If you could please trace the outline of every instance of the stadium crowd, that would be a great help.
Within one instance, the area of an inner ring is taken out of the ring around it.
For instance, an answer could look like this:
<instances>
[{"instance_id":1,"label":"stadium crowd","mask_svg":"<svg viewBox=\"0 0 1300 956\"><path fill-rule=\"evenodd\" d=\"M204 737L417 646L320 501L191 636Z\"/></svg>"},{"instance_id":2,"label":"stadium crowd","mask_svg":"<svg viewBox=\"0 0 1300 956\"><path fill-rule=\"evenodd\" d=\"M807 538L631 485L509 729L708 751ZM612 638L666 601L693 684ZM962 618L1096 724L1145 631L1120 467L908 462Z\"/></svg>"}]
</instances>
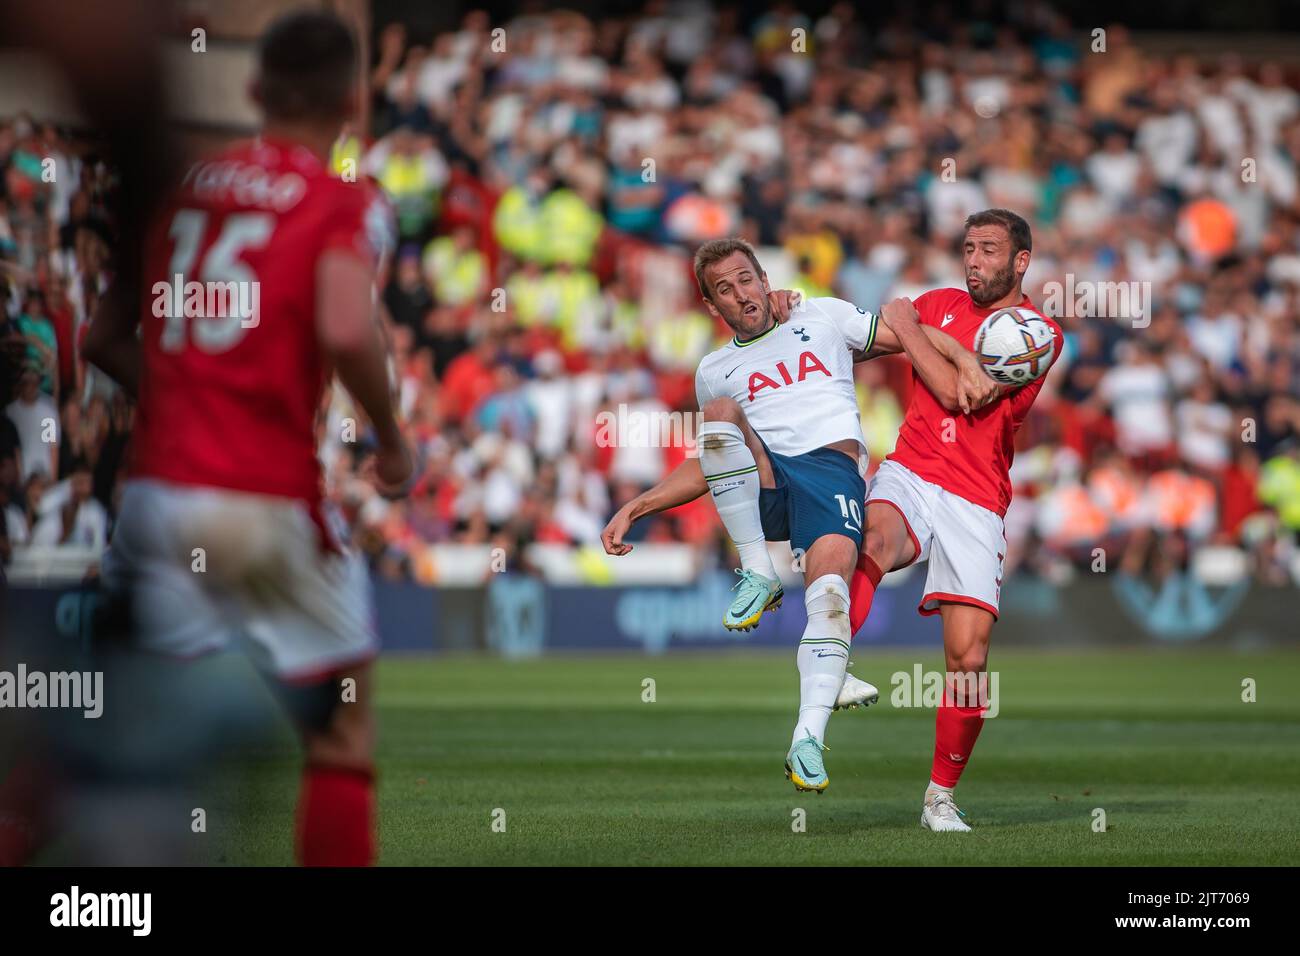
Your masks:
<instances>
[{"instance_id":1,"label":"stadium crowd","mask_svg":"<svg viewBox=\"0 0 1300 956\"><path fill-rule=\"evenodd\" d=\"M113 235L105 204L114 185L112 170L98 157L94 143L21 115L0 123L0 390L6 409L0 420L0 554L7 564L14 549L27 546L102 549L107 541L130 432L132 410L125 395L114 384L78 358L78 341L100 296L108 289Z\"/></svg>"},{"instance_id":2,"label":"stadium crowd","mask_svg":"<svg viewBox=\"0 0 1300 956\"><path fill-rule=\"evenodd\" d=\"M540 542L596 546L607 517L690 453L682 442L614 441L601 421L692 421L696 363L728 333L702 309L689 266L694 244L724 234L750 238L773 280L812 295L839 295L872 310L893 297L964 284L958 244L965 215L993 205L1016 209L1034 225L1030 299L1063 322L1067 347L1019 436L1007 560L1052 576L1097 562L1098 547L1134 572L1179 567L1200 544L1237 545L1260 580L1286 582L1300 550L1300 96L1281 65L1151 54L1115 25L1098 40L1039 2L1013 5L1008 20L895 19L869 30L847 2L814 19L783 2L749 23L729 8L651 0L639 15L591 21L574 12L527 13L500 24L475 11L453 32L418 38L400 24L380 25L374 50L370 128L345 130L332 157L337 170L374 176L392 199L400 240L381 295L394 352L394 379L421 473L409 499L387 503L359 476L367 439L348 430L355 413L337 393L320 425L327 487L381 573L435 581L428 543ZM0 123L0 266L3 283L6 416L0 422L0 482L5 554L26 544L101 546L110 528L131 426L127 399L78 357L79 335L108 282L111 233L102 205L113 180L88 142L22 115ZM859 397L873 466L891 449L911 383L905 360L859 365ZM635 526L632 540L683 541L722 555L722 530L706 499Z\"/></svg>"}]
</instances>

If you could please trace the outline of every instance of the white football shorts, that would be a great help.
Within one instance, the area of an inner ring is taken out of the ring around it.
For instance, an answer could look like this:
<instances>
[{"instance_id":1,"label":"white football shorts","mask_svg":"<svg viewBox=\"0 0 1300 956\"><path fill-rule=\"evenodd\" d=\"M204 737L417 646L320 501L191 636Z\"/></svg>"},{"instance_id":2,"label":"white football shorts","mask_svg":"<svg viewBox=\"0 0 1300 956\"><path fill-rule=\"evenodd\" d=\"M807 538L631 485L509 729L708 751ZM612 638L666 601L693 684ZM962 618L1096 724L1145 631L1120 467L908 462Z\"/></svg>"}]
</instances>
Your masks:
<instances>
[{"instance_id":1,"label":"white football shorts","mask_svg":"<svg viewBox=\"0 0 1300 956\"><path fill-rule=\"evenodd\" d=\"M337 669L371 659L378 650L372 593L366 565L357 554L345 551L306 502L220 489L187 486L152 480L131 480L124 489L117 525L102 564L101 578L106 590L130 595L137 647L174 657L191 658L237 645L245 646L258 665L284 681L319 680Z\"/></svg>"},{"instance_id":2,"label":"white football shorts","mask_svg":"<svg viewBox=\"0 0 1300 956\"><path fill-rule=\"evenodd\" d=\"M924 594L918 609L923 616L938 613L940 602L955 602L983 608L997 617L1006 545L1004 522L1000 516L920 477L897 462L886 460L879 467L868 490L867 503L882 502L894 507L903 519L915 550L915 556L908 564L929 560L929 565Z\"/></svg>"}]
</instances>

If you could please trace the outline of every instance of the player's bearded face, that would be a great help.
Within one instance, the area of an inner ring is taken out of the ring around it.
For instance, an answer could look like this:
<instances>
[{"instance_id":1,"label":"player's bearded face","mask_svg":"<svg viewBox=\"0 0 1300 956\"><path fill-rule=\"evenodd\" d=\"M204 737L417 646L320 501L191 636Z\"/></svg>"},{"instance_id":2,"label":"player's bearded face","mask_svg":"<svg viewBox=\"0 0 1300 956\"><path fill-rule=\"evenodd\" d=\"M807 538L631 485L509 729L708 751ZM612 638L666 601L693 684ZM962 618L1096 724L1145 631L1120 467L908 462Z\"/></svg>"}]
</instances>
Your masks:
<instances>
[{"instance_id":1,"label":"player's bearded face","mask_svg":"<svg viewBox=\"0 0 1300 956\"><path fill-rule=\"evenodd\" d=\"M975 303L982 306L1005 297L1015 287L1014 255L1009 255L1005 263L992 272L968 264L966 271L966 277L968 292Z\"/></svg>"}]
</instances>

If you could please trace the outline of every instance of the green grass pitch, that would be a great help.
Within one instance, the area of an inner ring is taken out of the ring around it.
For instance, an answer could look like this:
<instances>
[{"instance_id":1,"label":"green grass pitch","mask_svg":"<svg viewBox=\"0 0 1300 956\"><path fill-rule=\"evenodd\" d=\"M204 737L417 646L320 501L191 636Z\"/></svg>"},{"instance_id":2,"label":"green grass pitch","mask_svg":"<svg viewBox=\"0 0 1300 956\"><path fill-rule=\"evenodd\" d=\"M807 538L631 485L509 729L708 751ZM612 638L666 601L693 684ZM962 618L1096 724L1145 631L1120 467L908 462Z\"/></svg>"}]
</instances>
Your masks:
<instances>
[{"instance_id":1,"label":"green grass pitch","mask_svg":"<svg viewBox=\"0 0 1300 956\"><path fill-rule=\"evenodd\" d=\"M827 735L830 788L822 795L795 792L781 770L798 701L793 653L684 654L664 657L558 657L516 663L483 657L385 658L378 664L380 863L391 865L1116 865L1291 864L1300 823L1300 654L1199 651L995 652L990 664L999 672L1000 714L985 727L957 794L974 833L932 834L918 826L919 804L931 763L934 712L890 705L891 674L941 665L937 648L928 653L857 651L853 671L882 688L881 702L872 708L833 714ZM291 738L253 758L237 787L240 811L214 814L208 823L228 864L289 864L298 762ZM1242 702L1242 679L1255 679L1257 702ZM1105 810L1107 832L1094 832L1094 808ZM794 833L795 809L806 810L806 832ZM645 678L654 679L655 702L642 701Z\"/></svg>"}]
</instances>

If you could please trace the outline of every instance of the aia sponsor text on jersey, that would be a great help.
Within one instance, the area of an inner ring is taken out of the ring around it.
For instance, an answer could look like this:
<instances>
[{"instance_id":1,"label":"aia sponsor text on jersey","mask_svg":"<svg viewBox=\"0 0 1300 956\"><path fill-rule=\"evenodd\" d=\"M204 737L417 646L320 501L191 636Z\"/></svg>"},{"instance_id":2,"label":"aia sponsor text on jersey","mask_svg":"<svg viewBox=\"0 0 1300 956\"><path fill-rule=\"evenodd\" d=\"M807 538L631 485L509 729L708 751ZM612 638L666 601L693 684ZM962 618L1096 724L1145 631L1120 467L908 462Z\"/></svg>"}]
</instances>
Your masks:
<instances>
[{"instance_id":1,"label":"aia sponsor text on jersey","mask_svg":"<svg viewBox=\"0 0 1300 956\"><path fill-rule=\"evenodd\" d=\"M832 374L816 355L810 351L804 351L799 354L797 371L794 377L784 361L776 363L774 373L780 380L757 370L751 374L748 383L748 398L751 403L762 389L777 389L802 382L813 373L819 373L833 379Z\"/></svg>"}]
</instances>

